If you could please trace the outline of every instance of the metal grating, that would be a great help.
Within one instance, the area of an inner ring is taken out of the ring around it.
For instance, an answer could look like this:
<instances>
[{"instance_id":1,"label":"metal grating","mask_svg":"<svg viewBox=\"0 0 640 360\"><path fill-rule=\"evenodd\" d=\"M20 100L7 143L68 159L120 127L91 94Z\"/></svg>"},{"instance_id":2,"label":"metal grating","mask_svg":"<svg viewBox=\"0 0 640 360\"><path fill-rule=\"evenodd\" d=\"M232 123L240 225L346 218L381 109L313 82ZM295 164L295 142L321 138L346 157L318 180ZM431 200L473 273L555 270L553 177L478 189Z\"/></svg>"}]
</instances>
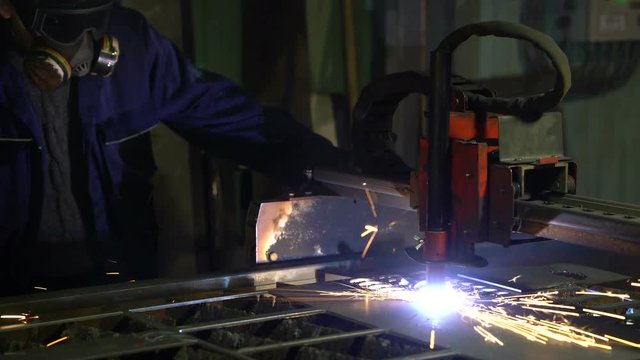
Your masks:
<instances>
[{"instance_id":1,"label":"metal grating","mask_svg":"<svg viewBox=\"0 0 640 360\"><path fill-rule=\"evenodd\" d=\"M380 359L400 358L421 359L462 359L449 350L442 348L429 349L427 344L313 307L261 292L217 297L180 303L171 303L102 314L46 321L0 326L0 355L25 359L225 359Z\"/></svg>"}]
</instances>

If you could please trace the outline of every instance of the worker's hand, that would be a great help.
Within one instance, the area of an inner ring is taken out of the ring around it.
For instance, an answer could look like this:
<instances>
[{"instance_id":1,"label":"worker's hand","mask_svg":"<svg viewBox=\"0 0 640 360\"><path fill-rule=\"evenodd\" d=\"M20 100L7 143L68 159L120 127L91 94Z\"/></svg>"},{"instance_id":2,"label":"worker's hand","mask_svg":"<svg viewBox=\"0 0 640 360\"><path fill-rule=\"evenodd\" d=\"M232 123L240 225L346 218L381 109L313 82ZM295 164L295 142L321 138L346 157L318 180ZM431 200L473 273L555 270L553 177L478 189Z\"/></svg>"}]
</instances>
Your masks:
<instances>
[{"instance_id":1,"label":"worker's hand","mask_svg":"<svg viewBox=\"0 0 640 360\"><path fill-rule=\"evenodd\" d=\"M12 15L13 11L13 9L12 4L8 1L10 0L0 0L0 16L4 19L10 19Z\"/></svg>"}]
</instances>

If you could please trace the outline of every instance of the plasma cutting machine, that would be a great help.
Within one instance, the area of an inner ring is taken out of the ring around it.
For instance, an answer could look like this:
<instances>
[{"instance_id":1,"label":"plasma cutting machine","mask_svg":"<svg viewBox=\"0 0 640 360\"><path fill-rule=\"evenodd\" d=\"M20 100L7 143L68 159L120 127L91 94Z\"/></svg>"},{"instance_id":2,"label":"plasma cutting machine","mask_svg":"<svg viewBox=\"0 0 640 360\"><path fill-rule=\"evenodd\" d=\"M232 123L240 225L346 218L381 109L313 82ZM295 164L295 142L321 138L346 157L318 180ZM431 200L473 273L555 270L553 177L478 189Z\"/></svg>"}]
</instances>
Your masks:
<instances>
[{"instance_id":1,"label":"plasma cutting machine","mask_svg":"<svg viewBox=\"0 0 640 360\"><path fill-rule=\"evenodd\" d=\"M353 113L353 140L355 163L362 171L361 175L353 176L318 170L314 178L341 195L357 197L367 192L377 192L380 204L417 209L420 232L424 234L420 251L410 246L407 251L413 259L427 264L431 274L438 279L443 263L451 262L472 266L485 266L487 261L475 255L475 243L488 242L509 246L514 231L629 254L640 254L638 212L635 207L575 196L577 166L564 152L562 114L555 109L571 87L571 76L566 56L549 36L518 24L499 22L485 22L462 27L451 34L432 52L430 75L414 72L393 73L371 83L363 91ZM527 41L546 54L557 73L555 86L547 92L523 98L507 99L496 97L492 91L451 74L452 54L456 47L473 35L513 38ZM425 95L429 100L429 109L421 125L418 162L412 170L407 168L393 151L394 136L392 130L393 115L401 100L413 93Z\"/></svg>"}]
</instances>

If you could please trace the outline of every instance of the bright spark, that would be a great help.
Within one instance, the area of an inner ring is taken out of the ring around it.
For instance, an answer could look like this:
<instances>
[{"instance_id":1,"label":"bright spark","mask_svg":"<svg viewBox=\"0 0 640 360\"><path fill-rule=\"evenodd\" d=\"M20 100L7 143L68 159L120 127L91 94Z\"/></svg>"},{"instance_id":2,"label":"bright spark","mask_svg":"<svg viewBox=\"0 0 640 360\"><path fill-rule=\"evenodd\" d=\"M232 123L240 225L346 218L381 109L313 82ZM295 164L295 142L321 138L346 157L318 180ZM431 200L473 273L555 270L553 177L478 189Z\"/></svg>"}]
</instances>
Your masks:
<instances>
[{"instance_id":1,"label":"bright spark","mask_svg":"<svg viewBox=\"0 0 640 360\"><path fill-rule=\"evenodd\" d=\"M623 344L637 348L640 348L640 344L623 339L619 338L609 335L605 334L604 336L609 339L616 341Z\"/></svg>"},{"instance_id":2,"label":"bright spark","mask_svg":"<svg viewBox=\"0 0 640 360\"><path fill-rule=\"evenodd\" d=\"M636 287L640 287L640 283L638 282L633 282L629 285Z\"/></svg>"},{"instance_id":3,"label":"bright spark","mask_svg":"<svg viewBox=\"0 0 640 360\"><path fill-rule=\"evenodd\" d=\"M503 347L504 343L492 334L487 330L478 325L474 326L474 330L484 338L484 340L490 342L495 343Z\"/></svg>"},{"instance_id":4,"label":"bright spark","mask_svg":"<svg viewBox=\"0 0 640 360\"><path fill-rule=\"evenodd\" d=\"M525 309L542 312L568 316L580 316L580 314L575 312L560 311L560 310L547 309L538 307L526 306L522 306L523 309Z\"/></svg>"},{"instance_id":5,"label":"bright spark","mask_svg":"<svg viewBox=\"0 0 640 360\"><path fill-rule=\"evenodd\" d=\"M34 288L35 290L48 291L48 288L44 287L35 286Z\"/></svg>"},{"instance_id":6,"label":"bright spark","mask_svg":"<svg viewBox=\"0 0 640 360\"><path fill-rule=\"evenodd\" d=\"M509 282L516 283L517 280L522 277L522 275L518 275L514 277L511 279L507 281Z\"/></svg>"},{"instance_id":7,"label":"bright spark","mask_svg":"<svg viewBox=\"0 0 640 360\"><path fill-rule=\"evenodd\" d=\"M362 253L361 257L363 260L366 256L375 238L378 231L378 227L376 226L370 225L366 225L365 228L365 232L361 233L361 237L365 237L369 234L372 234L371 235Z\"/></svg>"},{"instance_id":8,"label":"bright spark","mask_svg":"<svg viewBox=\"0 0 640 360\"><path fill-rule=\"evenodd\" d=\"M587 291L586 291L578 291L574 293L577 295L587 295L600 296L618 298L622 300L629 299L631 295L625 294L617 294L610 292Z\"/></svg>"},{"instance_id":9,"label":"bright spark","mask_svg":"<svg viewBox=\"0 0 640 360\"><path fill-rule=\"evenodd\" d=\"M583 310L584 312L599 315L609 317L621 320L625 320L626 319L625 316L620 315L607 312L584 308Z\"/></svg>"},{"instance_id":10,"label":"bright spark","mask_svg":"<svg viewBox=\"0 0 640 360\"><path fill-rule=\"evenodd\" d=\"M577 317L583 314L601 315L623 320L624 316L586 308L578 309L574 306L554 303L552 296L558 295L558 291L540 292L533 294L522 294L484 299L475 291L465 291L454 288L449 281L446 287L440 287L439 296L430 285L420 286L421 282L412 287L405 281L404 285L394 285L381 281L365 278L359 278L350 280L349 290L331 292L323 291L319 294L353 299L386 301L391 300L410 302L417 306L420 311L429 315L436 313L442 314L447 311L437 307L442 306L468 320L473 324L473 330L487 342L503 346L504 342L490 329L497 329L515 334L533 342L547 344L551 341L574 344L589 348L611 350L610 340L634 347L640 348L640 344L608 335L600 335L571 325L565 317ZM432 330L430 336L430 348L435 347L435 330ZM595 292L602 295L626 299L619 294L603 293ZM521 315L519 309L531 310L530 314L525 316Z\"/></svg>"},{"instance_id":11,"label":"bright spark","mask_svg":"<svg viewBox=\"0 0 640 360\"><path fill-rule=\"evenodd\" d=\"M60 343L68 339L70 337L66 336L61 338L60 338L47 344L46 347L51 347Z\"/></svg>"},{"instance_id":12,"label":"bright spark","mask_svg":"<svg viewBox=\"0 0 640 360\"><path fill-rule=\"evenodd\" d=\"M27 319L26 315L0 315L0 319L18 320L22 321Z\"/></svg>"},{"instance_id":13,"label":"bright spark","mask_svg":"<svg viewBox=\"0 0 640 360\"><path fill-rule=\"evenodd\" d=\"M378 216L378 214L377 214L375 202L373 196L368 188L365 188L365 193L371 209L372 214L376 219ZM367 185L365 184L364 184L365 186Z\"/></svg>"},{"instance_id":14,"label":"bright spark","mask_svg":"<svg viewBox=\"0 0 640 360\"><path fill-rule=\"evenodd\" d=\"M360 237L363 238L372 233L378 231L378 227L376 226L369 225L365 225L365 231L362 233L361 233Z\"/></svg>"},{"instance_id":15,"label":"bright spark","mask_svg":"<svg viewBox=\"0 0 640 360\"><path fill-rule=\"evenodd\" d=\"M434 329L432 329L430 335L429 349L434 350L435 348L435 337L436 333Z\"/></svg>"},{"instance_id":16,"label":"bright spark","mask_svg":"<svg viewBox=\"0 0 640 360\"><path fill-rule=\"evenodd\" d=\"M105 275L110 276L116 276L121 274L118 272L108 272L106 273L105 274Z\"/></svg>"}]
</instances>

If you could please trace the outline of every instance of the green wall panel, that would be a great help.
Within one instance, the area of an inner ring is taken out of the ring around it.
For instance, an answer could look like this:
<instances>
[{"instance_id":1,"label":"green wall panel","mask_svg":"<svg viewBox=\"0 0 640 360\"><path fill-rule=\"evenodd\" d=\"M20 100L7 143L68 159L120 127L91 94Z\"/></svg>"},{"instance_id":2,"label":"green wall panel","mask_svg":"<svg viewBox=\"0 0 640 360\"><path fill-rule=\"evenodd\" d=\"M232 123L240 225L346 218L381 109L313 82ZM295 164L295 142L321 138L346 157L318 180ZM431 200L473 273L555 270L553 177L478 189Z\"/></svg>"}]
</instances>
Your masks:
<instances>
[{"instance_id":1,"label":"green wall panel","mask_svg":"<svg viewBox=\"0 0 640 360\"><path fill-rule=\"evenodd\" d=\"M314 92L341 94L346 93L343 29L342 16L342 0L306 0L306 13L312 86Z\"/></svg>"},{"instance_id":2,"label":"green wall panel","mask_svg":"<svg viewBox=\"0 0 640 360\"><path fill-rule=\"evenodd\" d=\"M226 76L238 83L242 83L242 1L236 0L192 0L195 44L195 62L197 67L218 73Z\"/></svg>"}]
</instances>

